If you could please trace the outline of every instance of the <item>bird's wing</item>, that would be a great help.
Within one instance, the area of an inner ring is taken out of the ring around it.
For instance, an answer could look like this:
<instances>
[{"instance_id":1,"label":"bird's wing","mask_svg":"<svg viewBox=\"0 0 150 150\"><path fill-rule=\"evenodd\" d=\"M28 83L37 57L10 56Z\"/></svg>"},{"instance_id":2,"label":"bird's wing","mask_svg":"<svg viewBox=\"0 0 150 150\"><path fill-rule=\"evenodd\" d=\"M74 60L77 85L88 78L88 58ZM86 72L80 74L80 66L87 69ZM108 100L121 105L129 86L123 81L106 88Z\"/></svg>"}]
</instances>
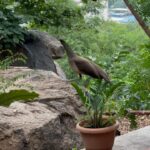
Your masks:
<instances>
[{"instance_id":1,"label":"bird's wing","mask_svg":"<svg viewBox=\"0 0 150 150\"><path fill-rule=\"evenodd\" d=\"M95 78L102 78L107 81L110 82L108 75L97 65L90 61L84 58L82 58L78 56L74 59L74 62L77 67L78 69L79 67L80 72L84 74L89 75Z\"/></svg>"}]
</instances>

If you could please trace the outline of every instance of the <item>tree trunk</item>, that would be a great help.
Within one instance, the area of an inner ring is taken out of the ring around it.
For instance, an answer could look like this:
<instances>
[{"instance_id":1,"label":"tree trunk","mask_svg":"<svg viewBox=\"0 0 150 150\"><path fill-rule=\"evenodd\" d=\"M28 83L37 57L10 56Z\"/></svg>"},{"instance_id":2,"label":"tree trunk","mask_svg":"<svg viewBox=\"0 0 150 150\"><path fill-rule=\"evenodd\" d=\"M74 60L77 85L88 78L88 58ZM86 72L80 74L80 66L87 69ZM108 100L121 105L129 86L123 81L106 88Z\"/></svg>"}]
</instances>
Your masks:
<instances>
[{"instance_id":1,"label":"tree trunk","mask_svg":"<svg viewBox=\"0 0 150 150\"><path fill-rule=\"evenodd\" d=\"M135 10L131 4L130 5L129 0L124 0L125 3L134 16L138 22L139 24L148 36L150 39L150 29L149 28L140 16Z\"/></svg>"}]
</instances>

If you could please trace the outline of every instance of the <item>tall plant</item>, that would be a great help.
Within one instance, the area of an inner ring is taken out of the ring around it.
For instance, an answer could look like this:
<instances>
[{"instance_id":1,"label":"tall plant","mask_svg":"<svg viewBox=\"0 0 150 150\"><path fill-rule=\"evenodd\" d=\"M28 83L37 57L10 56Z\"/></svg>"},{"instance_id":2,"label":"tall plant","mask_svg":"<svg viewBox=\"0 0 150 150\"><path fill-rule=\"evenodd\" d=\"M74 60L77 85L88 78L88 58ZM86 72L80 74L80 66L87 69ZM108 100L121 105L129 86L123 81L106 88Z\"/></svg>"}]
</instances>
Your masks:
<instances>
[{"instance_id":1,"label":"tall plant","mask_svg":"<svg viewBox=\"0 0 150 150\"><path fill-rule=\"evenodd\" d=\"M115 92L119 87L122 83L111 85L105 82L106 81L95 80L97 81L92 81L89 85L89 86L86 90L81 87L77 84L76 83L72 83L73 86L76 90L79 95L79 96L82 101L82 102L87 109L87 118L84 120L88 121L84 124L84 127L93 128L97 128L106 127L112 125L115 121L115 116L111 116L112 112L108 113L111 115L106 119L102 116L104 115L106 111L111 110L111 108L108 109L107 106L108 101L112 98L115 93Z\"/></svg>"}]
</instances>

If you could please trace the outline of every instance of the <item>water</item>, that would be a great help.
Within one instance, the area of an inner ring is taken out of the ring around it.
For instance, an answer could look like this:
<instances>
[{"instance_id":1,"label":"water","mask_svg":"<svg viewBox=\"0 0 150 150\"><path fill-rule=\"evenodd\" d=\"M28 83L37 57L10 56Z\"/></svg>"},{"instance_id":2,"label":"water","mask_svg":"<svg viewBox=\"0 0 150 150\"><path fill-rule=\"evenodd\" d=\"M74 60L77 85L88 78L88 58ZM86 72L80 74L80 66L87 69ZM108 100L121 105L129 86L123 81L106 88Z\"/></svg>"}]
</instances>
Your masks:
<instances>
[{"instance_id":1,"label":"water","mask_svg":"<svg viewBox=\"0 0 150 150\"><path fill-rule=\"evenodd\" d=\"M135 23L136 21L134 16L132 15L127 15L129 16L119 17L111 17L111 20L114 21L121 23Z\"/></svg>"},{"instance_id":2,"label":"water","mask_svg":"<svg viewBox=\"0 0 150 150\"><path fill-rule=\"evenodd\" d=\"M103 0L102 3L104 5L104 9L101 11L100 9L100 15L99 13L100 17L102 15L105 20L110 20L120 23L135 23L136 21L135 17L132 14L126 6L124 2L122 1L124 0L118 0L114 1L114 4L113 2L110 6L109 1L110 0L106 1ZM96 15L91 15L93 14L89 13L85 16L88 18L89 17L93 17ZM81 4L81 0L74 0L79 4Z\"/></svg>"},{"instance_id":3,"label":"water","mask_svg":"<svg viewBox=\"0 0 150 150\"><path fill-rule=\"evenodd\" d=\"M113 21L121 23L135 23L136 21L136 19L135 18L127 8L116 8L114 9L109 9L108 11L108 15L109 17L108 18Z\"/></svg>"}]
</instances>

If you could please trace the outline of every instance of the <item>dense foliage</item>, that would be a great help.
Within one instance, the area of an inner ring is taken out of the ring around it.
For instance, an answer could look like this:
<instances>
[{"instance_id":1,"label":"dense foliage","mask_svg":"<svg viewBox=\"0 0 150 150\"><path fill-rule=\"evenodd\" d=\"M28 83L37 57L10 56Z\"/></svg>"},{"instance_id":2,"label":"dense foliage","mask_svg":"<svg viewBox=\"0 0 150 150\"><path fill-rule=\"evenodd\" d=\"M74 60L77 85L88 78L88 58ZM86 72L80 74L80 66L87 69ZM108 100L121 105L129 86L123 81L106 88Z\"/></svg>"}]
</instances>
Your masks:
<instances>
[{"instance_id":1,"label":"dense foliage","mask_svg":"<svg viewBox=\"0 0 150 150\"><path fill-rule=\"evenodd\" d=\"M144 45L138 50L132 52L124 51L114 55L109 68L112 76L113 82L113 84L121 83L119 88L117 89L115 97L112 97L111 101L108 101L108 108L114 109L116 113L118 113L123 116L128 114L127 111L130 110L150 110L150 104L149 100L150 96L150 60L149 62L150 54L150 50L148 45ZM136 125L135 122L134 121L135 117L133 115L129 115L130 118L133 123L132 125Z\"/></svg>"},{"instance_id":2,"label":"dense foliage","mask_svg":"<svg viewBox=\"0 0 150 150\"><path fill-rule=\"evenodd\" d=\"M56 31L54 30L49 30L50 33L56 35L54 34L58 34L58 36L63 37L70 45L74 51L85 57L87 57L92 60L102 65L104 65L107 71L107 65L111 60L112 55L116 53L118 53L125 50L133 52L133 51L137 50L139 46L143 43L148 40L143 32L138 26L139 25L135 24L124 25L111 22L106 22L96 18L97 19L92 19L87 22L84 26L79 24L79 28L74 28L71 33L71 31L66 29L60 29ZM65 67L66 73L71 77L72 73L70 73L70 69ZM66 58L63 63L67 63L67 62ZM61 59L60 62L62 63Z\"/></svg>"},{"instance_id":3,"label":"dense foliage","mask_svg":"<svg viewBox=\"0 0 150 150\"><path fill-rule=\"evenodd\" d=\"M130 0L131 3L138 12L142 17L143 19L149 23L150 23L150 10L149 12L150 5L150 1L148 0Z\"/></svg>"},{"instance_id":4,"label":"dense foliage","mask_svg":"<svg viewBox=\"0 0 150 150\"><path fill-rule=\"evenodd\" d=\"M127 108L131 108L137 110L150 109L150 104L149 100L150 96L150 52L150 47L149 45L145 45L142 47L137 51L130 53L126 51L121 53L121 52L116 56L115 57L114 61L113 61L111 70L113 79L116 80L120 80L118 81L124 82L124 86L122 86L122 90L121 92L118 96L120 100L125 100L126 110Z\"/></svg>"},{"instance_id":5,"label":"dense foliage","mask_svg":"<svg viewBox=\"0 0 150 150\"><path fill-rule=\"evenodd\" d=\"M150 63L149 59L150 55L150 51L149 40L141 29L137 24L120 24L109 21L104 21L100 15L96 15L101 7L100 0L95 1L91 0L84 0L82 6L77 5L73 0L35 0L26 0L28 1L20 0L0 0L0 21L2 22L0 25L0 49L5 49L22 43L24 39L25 31L24 25L29 29L37 29L49 32L52 35L63 38L72 48L76 52L85 57L87 57L106 69L112 80L114 85L120 84L120 88L118 88L117 95L110 100L108 104L115 110L123 114L125 113L126 109L150 109L150 105L149 101L150 95ZM142 0L130 0L136 9L142 16L146 22L149 22L149 2ZM68 78L76 77L69 68L66 58L63 60L58 61L67 74Z\"/></svg>"},{"instance_id":6,"label":"dense foliage","mask_svg":"<svg viewBox=\"0 0 150 150\"><path fill-rule=\"evenodd\" d=\"M16 0L16 4L17 2L15 9L19 14L23 15L24 19L24 23L28 23L30 25L28 26L35 27L46 28L50 26L60 27L58 26L64 27L71 28L72 24L76 23L77 19L79 22L80 17L82 17L81 11L74 1L70 0L65 0L67 1L61 0L50 1L38 0L26 0L28 1L20 0Z\"/></svg>"},{"instance_id":7,"label":"dense foliage","mask_svg":"<svg viewBox=\"0 0 150 150\"><path fill-rule=\"evenodd\" d=\"M13 49L17 44L21 44L24 40L25 30L20 26L21 22L21 18L15 14L12 7L7 7L10 5L7 5L7 1L4 2L3 0L1 1L0 2L0 50L5 49Z\"/></svg>"},{"instance_id":8,"label":"dense foliage","mask_svg":"<svg viewBox=\"0 0 150 150\"><path fill-rule=\"evenodd\" d=\"M17 44L21 44L24 40L24 38L26 31L24 26L29 27L44 29L46 29L50 26L51 28L52 26L59 27L65 27L70 28L77 22L82 19L83 21L83 16L81 10L74 1L66 0L68 1L62 1L56 0L58 1L29 0L28 1L20 0L12 1L14 0L1 0L0 3L0 49L14 49L14 48Z\"/></svg>"}]
</instances>

